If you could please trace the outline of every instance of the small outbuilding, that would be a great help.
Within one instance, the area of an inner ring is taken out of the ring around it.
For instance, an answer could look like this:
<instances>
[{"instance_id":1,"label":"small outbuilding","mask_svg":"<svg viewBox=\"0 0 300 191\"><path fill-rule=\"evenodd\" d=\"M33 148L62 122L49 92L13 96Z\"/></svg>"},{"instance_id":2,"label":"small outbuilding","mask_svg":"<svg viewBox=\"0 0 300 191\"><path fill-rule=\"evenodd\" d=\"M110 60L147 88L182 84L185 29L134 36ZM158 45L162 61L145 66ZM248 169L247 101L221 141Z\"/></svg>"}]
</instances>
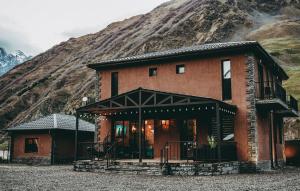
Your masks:
<instances>
[{"instance_id":1,"label":"small outbuilding","mask_svg":"<svg viewBox=\"0 0 300 191\"><path fill-rule=\"evenodd\" d=\"M30 122L21 124L7 129L11 138L10 161L15 163L38 164L56 164L72 162L74 158L75 146L76 119L75 116L60 114L53 114ZM79 120L78 141L85 142L93 142L94 138L95 125L83 120Z\"/></svg>"}]
</instances>

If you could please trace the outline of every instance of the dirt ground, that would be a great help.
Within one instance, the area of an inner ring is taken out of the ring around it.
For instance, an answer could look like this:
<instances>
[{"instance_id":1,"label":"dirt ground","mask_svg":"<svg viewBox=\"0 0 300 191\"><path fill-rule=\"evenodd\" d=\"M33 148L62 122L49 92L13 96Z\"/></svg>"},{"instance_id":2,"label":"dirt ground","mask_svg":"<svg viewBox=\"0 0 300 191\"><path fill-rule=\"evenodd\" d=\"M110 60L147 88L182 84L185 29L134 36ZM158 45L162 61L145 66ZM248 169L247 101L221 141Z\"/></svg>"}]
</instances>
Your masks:
<instances>
[{"instance_id":1,"label":"dirt ground","mask_svg":"<svg viewBox=\"0 0 300 191\"><path fill-rule=\"evenodd\" d=\"M300 190L300 168L293 168L289 167L283 170L278 170L273 172L257 174L242 174L234 175L186 177L178 176L146 176L136 175L104 174L81 172L75 172L72 170L73 166L36 166L14 165L0 165L0 190L66 190L128 190L132 191L137 190L219 190L234 190L238 191L259 190L289 190L293 191Z\"/></svg>"}]
</instances>

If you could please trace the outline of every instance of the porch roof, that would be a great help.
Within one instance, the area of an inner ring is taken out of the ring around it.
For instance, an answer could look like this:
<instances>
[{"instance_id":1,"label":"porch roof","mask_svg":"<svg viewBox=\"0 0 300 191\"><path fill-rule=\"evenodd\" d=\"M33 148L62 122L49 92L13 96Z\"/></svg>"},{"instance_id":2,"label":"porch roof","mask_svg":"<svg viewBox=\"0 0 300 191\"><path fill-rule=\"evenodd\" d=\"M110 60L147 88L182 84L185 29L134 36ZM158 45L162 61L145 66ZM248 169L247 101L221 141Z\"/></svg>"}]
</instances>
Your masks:
<instances>
[{"instance_id":1,"label":"porch roof","mask_svg":"<svg viewBox=\"0 0 300 191\"><path fill-rule=\"evenodd\" d=\"M215 107L217 103L221 111L231 114L235 114L237 107L228 103L218 100L212 98L200 97L188 95L165 92L140 88L134 90L97 102L81 107L76 110L79 113L83 113L98 114L106 116L112 115L114 113L118 112L135 111L140 108L141 109L148 109L151 113L151 109L172 109L184 107L188 107L193 109L198 106L204 106L207 108L209 106Z\"/></svg>"}]
</instances>

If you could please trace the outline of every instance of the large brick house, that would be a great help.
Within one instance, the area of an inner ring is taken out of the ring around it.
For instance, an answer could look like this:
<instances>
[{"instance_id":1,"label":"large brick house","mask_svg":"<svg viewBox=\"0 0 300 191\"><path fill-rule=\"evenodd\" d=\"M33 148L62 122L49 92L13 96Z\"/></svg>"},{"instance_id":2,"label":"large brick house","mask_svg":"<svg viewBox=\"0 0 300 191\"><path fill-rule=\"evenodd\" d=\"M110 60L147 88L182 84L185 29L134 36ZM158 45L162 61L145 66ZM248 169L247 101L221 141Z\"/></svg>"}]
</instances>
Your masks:
<instances>
[{"instance_id":1,"label":"large brick house","mask_svg":"<svg viewBox=\"0 0 300 191\"><path fill-rule=\"evenodd\" d=\"M87 65L96 71L97 81L96 89L98 101L94 103L77 109L77 118L83 113L99 115L98 138L99 143L109 140L118 150L120 158L139 158L140 163L144 158L172 160L192 159L196 161L204 161L208 159L213 161L236 160L243 164L263 170L282 165L285 160L284 150L283 121L285 117L298 117L298 102L291 96L287 96L286 91L282 86L283 80L287 80L288 76L278 64L262 47L259 43L252 41L207 44L165 51L130 57L102 61Z\"/></svg>"}]
</instances>

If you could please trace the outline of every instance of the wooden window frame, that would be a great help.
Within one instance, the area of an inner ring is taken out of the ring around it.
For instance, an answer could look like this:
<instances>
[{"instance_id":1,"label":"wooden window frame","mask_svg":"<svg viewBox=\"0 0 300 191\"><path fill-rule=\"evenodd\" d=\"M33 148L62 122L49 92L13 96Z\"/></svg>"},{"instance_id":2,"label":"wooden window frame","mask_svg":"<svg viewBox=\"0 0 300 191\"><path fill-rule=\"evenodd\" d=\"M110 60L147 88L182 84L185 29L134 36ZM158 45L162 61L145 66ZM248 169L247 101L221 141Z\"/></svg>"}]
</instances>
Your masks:
<instances>
[{"instance_id":1,"label":"wooden window frame","mask_svg":"<svg viewBox=\"0 0 300 191\"><path fill-rule=\"evenodd\" d=\"M180 65L176 65L176 74L184 74L186 71L185 65L183 64L178 64ZM180 72L180 68L182 68L183 66L184 70L183 72Z\"/></svg>"},{"instance_id":2,"label":"wooden window frame","mask_svg":"<svg viewBox=\"0 0 300 191\"><path fill-rule=\"evenodd\" d=\"M153 77L157 76L157 70L158 72L157 67L150 67L149 70L149 77Z\"/></svg>"},{"instance_id":3,"label":"wooden window frame","mask_svg":"<svg viewBox=\"0 0 300 191\"><path fill-rule=\"evenodd\" d=\"M230 59L223 59L225 60L221 60L221 72L222 88L222 100L224 101L228 100L232 100L232 63ZM224 91L225 89L225 85L224 70L224 62L225 62L228 61L230 62L230 95L228 97L226 96Z\"/></svg>"},{"instance_id":4,"label":"wooden window frame","mask_svg":"<svg viewBox=\"0 0 300 191\"><path fill-rule=\"evenodd\" d=\"M111 97L116 96L118 95L119 89L119 73L117 72L111 72ZM114 74L115 76L116 74L116 80L115 78Z\"/></svg>"},{"instance_id":5,"label":"wooden window frame","mask_svg":"<svg viewBox=\"0 0 300 191\"><path fill-rule=\"evenodd\" d=\"M24 143L24 153L38 153L39 149L38 142L39 142L39 138L33 137L29 137L31 138L25 138ZM36 140L36 150L32 150L34 149L29 147L31 146L28 145L29 140L32 140L34 143Z\"/></svg>"}]
</instances>

